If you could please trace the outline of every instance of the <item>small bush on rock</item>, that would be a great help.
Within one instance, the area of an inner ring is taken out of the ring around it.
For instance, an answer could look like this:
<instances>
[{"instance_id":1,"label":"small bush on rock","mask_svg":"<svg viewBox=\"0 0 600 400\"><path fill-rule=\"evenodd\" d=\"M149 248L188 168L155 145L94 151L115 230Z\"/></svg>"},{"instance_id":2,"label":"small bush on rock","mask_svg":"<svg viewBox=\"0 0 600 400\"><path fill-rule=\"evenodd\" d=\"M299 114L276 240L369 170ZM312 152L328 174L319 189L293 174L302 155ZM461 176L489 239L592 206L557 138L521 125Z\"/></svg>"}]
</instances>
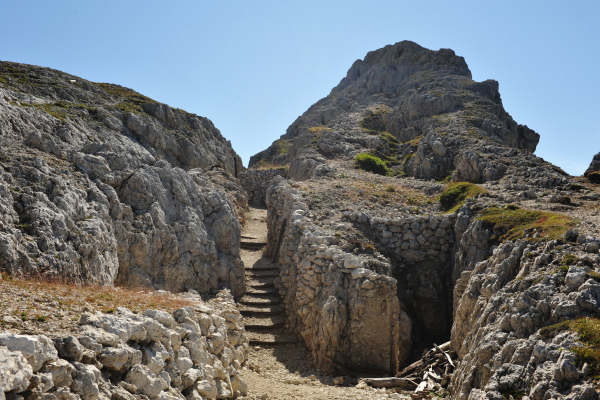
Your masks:
<instances>
[{"instance_id":1,"label":"small bush on rock","mask_svg":"<svg viewBox=\"0 0 600 400\"><path fill-rule=\"evenodd\" d=\"M382 175L389 175L391 171L387 166L386 162L380 158L376 156L366 153L360 153L355 157L355 161L356 167L366 171L371 172Z\"/></svg>"},{"instance_id":2,"label":"small bush on rock","mask_svg":"<svg viewBox=\"0 0 600 400\"><path fill-rule=\"evenodd\" d=\"M485 189L475 184L467 182L457 182L448 185L445 190L440 196L440 203L442 210L450 212L455 212L464 204L465 200L475 197L480 194L487 193Z\"/></svg>"}]
</instances>

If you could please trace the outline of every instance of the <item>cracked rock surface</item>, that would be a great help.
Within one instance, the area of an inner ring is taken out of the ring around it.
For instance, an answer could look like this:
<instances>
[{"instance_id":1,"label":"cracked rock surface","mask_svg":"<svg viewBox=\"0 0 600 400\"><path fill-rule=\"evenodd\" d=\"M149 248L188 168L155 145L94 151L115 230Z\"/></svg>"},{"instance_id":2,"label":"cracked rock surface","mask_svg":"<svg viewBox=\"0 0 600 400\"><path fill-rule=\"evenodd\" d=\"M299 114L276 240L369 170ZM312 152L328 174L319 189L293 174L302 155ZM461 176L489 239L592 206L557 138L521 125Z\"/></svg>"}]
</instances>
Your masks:
<instances>
[{"instance_id":1,"label":"cracked rock surface","mask_svg":"<svg viewBox=\"0 0 600 400\"><path fill-rule=\"evenodd\" d=\"M235 179L243 168L240 158L209 120L159 103L131 90L117 85L96 83L51 69L6 62L0 62L0 270L13 275L33 276L89 284L122 284L162 288L173 291L193 289L203 293L229 286L236 297L244 291L243 271L238 248L240 229L236 211L245 207L246 195Z\"/></svg>"}]
</instances>

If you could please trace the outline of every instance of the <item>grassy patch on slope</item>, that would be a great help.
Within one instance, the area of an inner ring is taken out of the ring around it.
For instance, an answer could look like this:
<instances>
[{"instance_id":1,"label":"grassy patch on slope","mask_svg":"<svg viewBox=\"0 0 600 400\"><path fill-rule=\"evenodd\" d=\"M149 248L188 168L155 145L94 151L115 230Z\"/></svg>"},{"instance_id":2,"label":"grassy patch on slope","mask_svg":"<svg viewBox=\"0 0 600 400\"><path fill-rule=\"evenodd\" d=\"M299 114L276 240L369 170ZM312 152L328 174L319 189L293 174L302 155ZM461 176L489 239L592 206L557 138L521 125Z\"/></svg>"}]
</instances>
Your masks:
<instances>
[{"instance_id":1,"label":"grassy patch on slope","mask_svg":"<svg viewBox=\"0 0 600 400\"><path fill-rule=\"evenodd\" d=\"M156 101L133 90L119 85L107 83L95 83L99 86L106 92L112 96L119 97L122 101L116 104L115 107L125 112L131 112L138 113L143 112L142 104L153 103L157 103Z\"/></svg>"},{"instance_id":2,"label":"grassy patch on slope","mask_svg":"<svg viewBox=\"0 0 600 400\"><path fill-rule=\"evenodd\" d=\"M503 208L495 207L489 207L477 218L486 224L494 233L492 239L499 241L515 240L525 238L526 232L535 231L539 233L539 237L531 240L550 240L562 238L569 229L576 225L577 221L564 214L544 211L523 209L512 207Z\"/></svg>"},{"instance_id":3,"label":"grassy patch on slope","mask_svg":"<svg viewBox=\"0 0 600 400\"><path fill-rule=\"evenodd\" d=\"M541 329L540 333L546 337L553 336L561 331L568 330L575 332L579 334L579 340L584 344L570 349L577 357L578 366L581 367L584 363L588 363L593 370L593 374L596 379L600 378L600 318L584 317L571 320L564 321Z\"/></svg>"},{"instance_id":4,"label":"grassy patch on slope","mask_svg":"<svg viewBox=\"0 0 600 400\"><path fill-rule=\"evenodd\" d=\"M467 199L475 197L480 194L486 193L485 189L475 184L467 182L456 182L448 185L442 194L439 197L441 209L450 213L455 212L462 207Z\"/></svg>"}]
</instances>

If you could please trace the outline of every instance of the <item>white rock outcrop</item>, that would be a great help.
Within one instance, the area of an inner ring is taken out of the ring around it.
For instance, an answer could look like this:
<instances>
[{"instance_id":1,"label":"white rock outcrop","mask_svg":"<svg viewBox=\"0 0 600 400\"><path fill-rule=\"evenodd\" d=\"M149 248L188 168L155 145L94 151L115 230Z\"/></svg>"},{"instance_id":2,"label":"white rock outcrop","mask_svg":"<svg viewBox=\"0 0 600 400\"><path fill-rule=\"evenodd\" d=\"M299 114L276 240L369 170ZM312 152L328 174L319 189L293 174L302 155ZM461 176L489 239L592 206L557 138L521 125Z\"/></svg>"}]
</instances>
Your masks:
<instances>
[{"instance_id":1,"label":"white rock outcrop","mask_svg":"<svg viewBox=\"0 0 600 400\"><path fill-rule=\"evenodd\" d=\"M145 398L156 399L211 399L236 397L247 392L247 387L237 374L245 362L248 344L240 315L229 292L221 291L209 304L200 304L179 309L172 314L158 310L149 310L142 314L135 314L124 308L119 308L112 314L86 313L81 316L79 336L59 337L52 340L42 335L0 334L0 397L7 393L29 396L33 394L42 398L77 399L90 400L116 398L123 399Z\"/></svg>"}]
</instances>

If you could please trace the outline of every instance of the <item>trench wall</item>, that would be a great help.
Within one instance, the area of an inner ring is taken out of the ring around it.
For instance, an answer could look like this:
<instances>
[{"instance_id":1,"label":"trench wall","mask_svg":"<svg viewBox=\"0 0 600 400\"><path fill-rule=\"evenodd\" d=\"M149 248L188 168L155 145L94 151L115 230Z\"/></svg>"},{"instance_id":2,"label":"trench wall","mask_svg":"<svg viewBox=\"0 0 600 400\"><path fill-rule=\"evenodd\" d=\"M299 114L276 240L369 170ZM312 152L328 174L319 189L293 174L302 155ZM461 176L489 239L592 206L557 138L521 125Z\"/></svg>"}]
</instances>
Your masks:
<instances>
[{"instance_id":1,"label":"trench wall","mask_svg":"<svg viewBox=\"0 0 600 400\"><path fill-rule=\"evenodd\" d=\"M408 316L401 306L397 294L397 280L390 275L391 269L389 264L373 258L358 256L342 251L335 243L335 237L313 222L308 216L308 208L296 191L283 178L276 178L267 193L269 239L265 255L280 265L280 276L276 283L287 312L289 326L304 342L311 353L318 368L327 371L340 370L369 371L392 375L407 361L411 350L412 325Z\"/></svg>"}]
</instances>

